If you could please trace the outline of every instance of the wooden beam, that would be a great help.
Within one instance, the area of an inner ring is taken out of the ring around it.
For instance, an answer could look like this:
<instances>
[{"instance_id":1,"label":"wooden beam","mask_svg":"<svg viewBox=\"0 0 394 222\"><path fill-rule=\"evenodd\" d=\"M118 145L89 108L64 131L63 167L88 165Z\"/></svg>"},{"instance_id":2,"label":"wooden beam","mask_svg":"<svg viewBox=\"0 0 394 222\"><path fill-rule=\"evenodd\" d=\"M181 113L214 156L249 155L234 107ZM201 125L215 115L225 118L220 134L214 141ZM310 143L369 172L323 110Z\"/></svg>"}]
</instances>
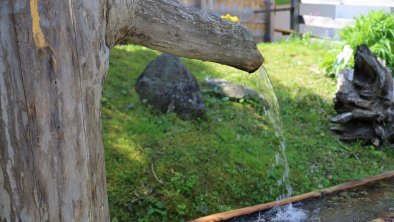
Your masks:
<instances>
[{"instance_id":1,"label":"wooden beam","mask_svg":"<svg viewBox=\"0 0 394 222\"><path fill-rule=\"evenodd\" d=\"M301 24L304 24L308 26L322 27L327 28L335 28L335 29L343 27L349 25L354 25L355 23L355 21L351 19L345 19L339 18L335 19L327 17L317 16L306 15L302 15L299 20Z\"/></svg>"},{"instance_id":2,"label":"wooden beam","mask_svg":"<svg viewBox=\"0 0 394 222\"><path fill-rule=\"evenodd\" d=\"M272 33L271 26L271 20L272 14L271 9L272 5L271 0L264 0L265 5L268 10L268 13L265 14L265 20L264 37L264 41L267 42L271 42L272 39L271 38Z\"/></svg>"},{"instance_id":3,"label":"wooden beam","mask_svg":"<svg viewBox=\"0 0 394 222\"><path fill-rule=\"evenodd\" d=\"M290 27L291 29L297 31L295 32L299 32L299 27L300 21L299 22L300 9L299 11L300 5L300 0L291 0L290 20Z\"/></svg>"},{"instance_id":4,"label":"wooden beam","mask_svg":"<svg viewBox=\"0 0 394 222\"><path fill-rule=\"evenodd\" d=\"M394 177L394 171L390 171L379 175L369 177L359 180L357 180L345 183L329 188L322 189L317 191L311 192L272 202L253 206L215 214L196 219L189 221L190 222L216 222L228 220L232 218L241 216L248 215L258 212L270 209L277 206L280 206L295 202L304 201L308 199L319 198L322 196L362 186L363 185L375 182L377 181Z\"/></svg>"},{"instance_id":5,"label":"wooden beam","mask_svg":"<svg viewBox=\"0 0 394 222\"><path fill-rule=\"evenodd\" d=\"M274 31L277 32L281 33L283 35L289 35L295 32L294 30L284 29L279 28L275 28Z\"/></svg>"},{"instance_id":6,"label":"wooden beam","mask_svg":"<svg viewBox=\"0 0 394 222\"><path fill-rule=\"evenodd\" d=\"M306 33L301 33L297 32L294 30L289 29L275 28L274 31L277 32L281 33L281 34L286 36L287 35L291 35L293 33L297 34L297 35L301 37ZM321 37L314 35L308 35L309 37L316 38L321 38Z\"/></svg>"},{"instance_id":7,"label":"wooden beam","mask_svg":"<svg viewBox=\"0 0 394 222\"><path fill-rule=\"evenodd\" d=\"M362 6L368 6L387 7L394 7L394 1L392 0L301 0L301 3L304 4L315 4L334 5L343 5Z\"/></svg>"}]
</instances>

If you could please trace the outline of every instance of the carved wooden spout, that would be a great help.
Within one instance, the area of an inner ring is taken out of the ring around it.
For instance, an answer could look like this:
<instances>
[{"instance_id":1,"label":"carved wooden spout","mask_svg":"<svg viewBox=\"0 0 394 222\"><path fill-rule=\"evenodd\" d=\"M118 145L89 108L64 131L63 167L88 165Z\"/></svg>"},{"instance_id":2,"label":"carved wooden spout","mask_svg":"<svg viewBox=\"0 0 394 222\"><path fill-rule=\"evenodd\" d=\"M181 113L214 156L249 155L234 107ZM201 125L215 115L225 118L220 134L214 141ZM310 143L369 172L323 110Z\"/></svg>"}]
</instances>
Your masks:
<instances>
[{"instance_id":1,"label":"carved wooden spout","mask_svg":"<svg viewBox=\"0 0 394 222\"><path fill-rule=\"evenodd\" d=\"M263 58L257 49L256 44L250 31L238 24L229 22L203 12L195 8L185 5L174 0L110 0L110 6L108 18L107 33L107 41L111 46L118 43L127 41L161 51L170 53L181 56L203 60L216 62L224 64L250 72L257 70L263 64Z\"/></svg>"}]
</instances>

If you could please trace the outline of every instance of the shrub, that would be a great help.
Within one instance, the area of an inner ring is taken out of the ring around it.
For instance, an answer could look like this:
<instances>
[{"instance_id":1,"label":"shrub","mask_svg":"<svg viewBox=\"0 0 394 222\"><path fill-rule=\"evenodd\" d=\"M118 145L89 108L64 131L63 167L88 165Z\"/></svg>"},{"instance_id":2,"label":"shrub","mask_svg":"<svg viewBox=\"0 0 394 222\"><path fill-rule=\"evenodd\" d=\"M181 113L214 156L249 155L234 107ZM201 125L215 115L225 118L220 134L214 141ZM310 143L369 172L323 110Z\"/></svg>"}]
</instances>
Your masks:
<instances>
[{"instance_id":1,"label":"shrub","mask_svg":"<svg viewBox=\"0 0 394 222\"><path fill-rule=\"evenodd\" d=\"M340 34L344 42L349 45L355 50L358 45L365 44L375 53L375 55L386 61L387 67L394 71L394 14L382 10L378 11L370 12L369 15L357 17L355 26L348 26L343 28Z\"/></svg>"},{"instance_id":2,"label":"shrub","mask_svg":"<svg viewBox=\"0 0 394 222\"><path fill-rule=\"evenodd\" d=\"M353 58L353 51L349 45L344 45L342 51L339 47L331 50L327 52L323 58L323 59L320 64L320 67L325 75L327 75L331 77L336 77L343 69L348 68L349 68L354 65Z\"/></svg>"},{"instance_id":3,"label":"shrub","mask_svg":"<svg viewBox=\"0 0 394 222\"><path fill-rule=\"evenodd\" d=\"M332 50L326 54L320 66L324 74L331 76L335 76L346 67L350 67L353 63L352 58L350 61L343 58L344 52L346 55L346 45L349 45L355 53L357 46L362 44L366 44L376 56L384 60L385 60L387 67L394 71L394 14L381 10L383 11L374 11L365 16L361 16L355 19L356 21L355 26L346 26L339 32L342 38L342 42L341 46Z\"/></svg>"}]
</instances>

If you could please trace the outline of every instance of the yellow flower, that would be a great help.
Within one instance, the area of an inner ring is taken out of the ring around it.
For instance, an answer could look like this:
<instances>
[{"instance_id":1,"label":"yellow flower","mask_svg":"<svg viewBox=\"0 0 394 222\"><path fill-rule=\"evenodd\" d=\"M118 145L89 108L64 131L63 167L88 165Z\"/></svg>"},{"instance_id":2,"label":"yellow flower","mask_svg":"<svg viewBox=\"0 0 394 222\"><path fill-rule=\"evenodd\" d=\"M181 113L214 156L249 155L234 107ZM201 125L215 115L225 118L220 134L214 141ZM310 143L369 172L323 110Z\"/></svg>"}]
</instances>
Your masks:
<instances>
[{"instance_id":1,"label":"yellow flower","mask_svg":"<svg viewBox=\"0 0 394 222\"><path fill-rule=\"evenodd\" d=\"M221 18L235 23L239 23L239 18L236 16L234 16L230 14L224 14L226 15L222 15Z\"/></svg>"}]
</instances>

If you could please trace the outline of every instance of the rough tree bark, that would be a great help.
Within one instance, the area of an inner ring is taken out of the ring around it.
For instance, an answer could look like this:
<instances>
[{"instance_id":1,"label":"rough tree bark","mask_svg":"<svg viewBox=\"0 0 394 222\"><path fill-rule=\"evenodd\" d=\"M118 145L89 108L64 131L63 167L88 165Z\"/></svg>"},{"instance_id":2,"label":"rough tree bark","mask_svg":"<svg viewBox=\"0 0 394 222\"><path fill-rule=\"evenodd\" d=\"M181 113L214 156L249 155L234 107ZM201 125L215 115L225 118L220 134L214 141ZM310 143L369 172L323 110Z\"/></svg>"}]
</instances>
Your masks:
<instances>
[{"instance_id":1,"label":"rough tree bark","mask_svg":"<svg viewBox=\"0 0 394 222\"><path fill-rule=\"evenodd\" d=\"M372 144L376 146L389 145L394 145L394 115L393 80L391 71L380 63L367 46L362 45L357 48L355 55L355 65L354 70L346 70L338 77L338 87L335 99L335 110L339 113L330 120L336 124L332 129L342 140L349 141L359 140L366 144Z\"/></svg>"},{"instance_id":2,"label":"rough tree bark","mask_svg":"<svg viewBox=\"0 0 394 222\"><path fill-rule=\"evenodd\" d=\"M258 52L251 34L239 25L231 24L171 0L1 0L0 5L0 221L109 221L106 190L104 161L100 122L100 100L103 82L108 68L110 48L120 42L129 41L159 50L189 57L219 62L249 71L255 70L262 64L262 57Z\"/></svg>"}]
</instances>

